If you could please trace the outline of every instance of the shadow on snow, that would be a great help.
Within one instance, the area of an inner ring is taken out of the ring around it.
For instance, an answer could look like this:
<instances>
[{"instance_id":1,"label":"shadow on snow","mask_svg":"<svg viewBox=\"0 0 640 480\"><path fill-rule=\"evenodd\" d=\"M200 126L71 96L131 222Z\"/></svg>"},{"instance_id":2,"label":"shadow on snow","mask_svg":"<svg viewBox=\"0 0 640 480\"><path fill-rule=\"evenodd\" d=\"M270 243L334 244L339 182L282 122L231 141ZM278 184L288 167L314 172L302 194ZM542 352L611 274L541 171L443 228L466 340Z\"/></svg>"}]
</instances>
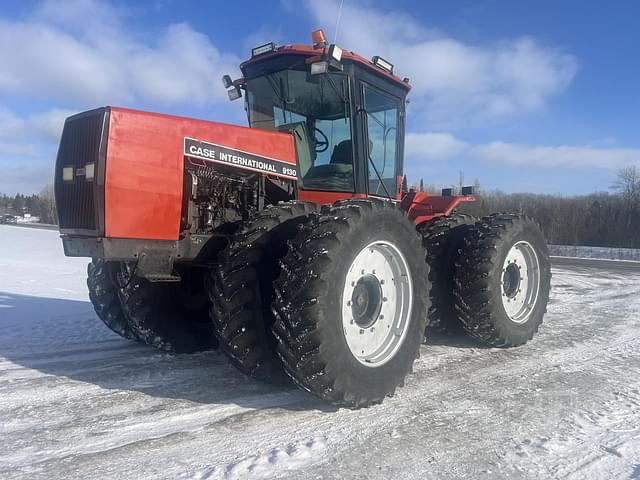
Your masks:
<instances>
[{"instance_id":1,"label":"shadow on snow","mask_svg":"<svg viewBox=\"0 0 640 480\"><path fill-rule=\"evenodd\" d=\"M278 407L294 410L328 410L327 405L291 386L276 386L250 379L233 367L222 353L215 351L176 355L162 352L140 343L123 339L110 331L96 316L90 302L29 296L0 292L0 356L17 365L49 375L63 377L109 389L138 391L151 396L186 400L204 404L234 404L244 407L261 409Z\"/></svg>"},{"instance_id":2,"label":"shadow on snow","mask_svg":"<svg viewBox=\"0 0 640 480\"><path fill-rule=\"evenodd\" d=\"M335 409L292 386L277 386L250 379L235 369L221 352L213 351L176 355L161 352L143 344L120 338L109 330L96 316L90 303L83 301L39 297L0 292L0 356L19 366L57 377L65 377L76 381L93 384L105 389L138 391L151 396L186 400L204 404L233 404L257 409L278 407L294 410L316 410L330 411ZM480 348L478 343L463 335L448 335L441 333L429 334L429 344L474 348Z\"/></svg>"}]
</instances>

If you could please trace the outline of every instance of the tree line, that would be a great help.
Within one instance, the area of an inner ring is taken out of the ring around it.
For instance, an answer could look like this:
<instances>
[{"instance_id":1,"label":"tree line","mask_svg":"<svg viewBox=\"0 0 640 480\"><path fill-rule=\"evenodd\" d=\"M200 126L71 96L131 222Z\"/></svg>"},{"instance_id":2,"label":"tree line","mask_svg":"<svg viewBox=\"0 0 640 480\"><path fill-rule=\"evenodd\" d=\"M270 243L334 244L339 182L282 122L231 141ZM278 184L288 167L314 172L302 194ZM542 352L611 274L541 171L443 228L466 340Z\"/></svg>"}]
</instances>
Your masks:
<instances>
[{"instance_id":1,"label":"tree line","mask_svg":"<svg viewBox=\"0 0 640 480\"><path fill-rule=\"evenodd\" d=\"M482 189L476 180L478 200L475 204L464 205L460 210L478 217L484 216L494 212L513 212L529 215L539 223L545 234L547 241L552 244L594 246L622 248L640 248L640 168L633 166L620 169L610 192L600 192L587 195L570 196L524 193L507 194L500 191L487 191ZM429 191L434 191L432 187L427 187Z\"/></svg>"},{"instance_id":2,"label":"tree line","mask_svg":"<svg viewBox=\"0 0 640 480\"><path fill-rule=\"evenodd\" d=\"M521 193L508 194L500 191L483 190L477 180L475 185L478 201L473 204L464 205L460 210L478 217L484 216L494 212L513 212L529 215L540 224L549 243L561 245L578 245L623 248L640 248L640 168L632 166L620 170L610 192L602 192L578 196L567 196L543 194ZM14 196L0 195L0 215L5 214L21 215L25 212L40 218L42 223L58 224L53 191L52 186L47 186L39 194L29 195L18 194ZM440 192L434 186L425 185L421 178L418 189L434 193Z\"/></svg>"},{"instance_id":3,"label":"tree line","mask_svg":"<svg viewBox=\"0 0 640 480\"><path fill-rule=\"evenodd\" d=\"M53 224L57 224L58 222L53 189L51 186L46 186L37 194L26 195L22 194L18 194L11 196L4 194L0 194L0 215L7 215L22 216L25 214L29 214L34 217L39 217L41 223Z\"/></svg>"}]
</instances>

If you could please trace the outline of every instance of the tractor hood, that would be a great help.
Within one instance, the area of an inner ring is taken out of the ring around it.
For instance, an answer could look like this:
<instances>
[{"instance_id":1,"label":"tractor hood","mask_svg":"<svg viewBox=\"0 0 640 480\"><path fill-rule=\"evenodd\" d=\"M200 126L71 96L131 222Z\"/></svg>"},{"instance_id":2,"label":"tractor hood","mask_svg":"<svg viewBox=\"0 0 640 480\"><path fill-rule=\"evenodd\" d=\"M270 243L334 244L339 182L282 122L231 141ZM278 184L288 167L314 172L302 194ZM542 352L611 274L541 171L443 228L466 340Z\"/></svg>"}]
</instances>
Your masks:
<instances>
[{"instance_id":1,"label":"tractor hood","mask_svg":"<svg viewBox=\"0 0 640 480\"><path fill-rule=\"evenodd\" d=\"M285 179L297 179L296 156L293 137L287 133L267 131L220 123L114 107L105 107L69 117L65 123L56 162L55 187L61 233L101 237L176 240L179 236L182 212L185 165L215 165L225 169L237 169L244 172L256 172Z\"/></svg>"}]
</instances>

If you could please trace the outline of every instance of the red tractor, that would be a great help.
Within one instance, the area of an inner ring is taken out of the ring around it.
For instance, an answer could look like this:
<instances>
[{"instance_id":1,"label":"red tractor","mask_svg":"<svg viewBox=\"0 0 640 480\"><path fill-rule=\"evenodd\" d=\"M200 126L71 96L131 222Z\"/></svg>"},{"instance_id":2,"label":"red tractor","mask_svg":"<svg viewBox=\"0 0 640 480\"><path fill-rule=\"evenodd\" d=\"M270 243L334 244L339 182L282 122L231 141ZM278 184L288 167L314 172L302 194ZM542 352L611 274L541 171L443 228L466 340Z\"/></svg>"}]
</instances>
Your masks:
<instances>
[{"instance_id":1,"label":"red tractor","mask_svg":"<svg viewBox=\"0 0 640 480\"><path fill-rule=\"evenodd\" d=\"M250 128L113 107L98 108L66 119L58 154L55 177L56 200L65 255L92 257L88 270L89 294L98 316L117 334L172 352L191 352L219 346L240 370L257 378L275 381L291 378L298 386L333 404L356 407L378 403L402 384L420 350L428 320L459 327L490 346L518 346L530 340L543 320L550 289L550 263L544 237L532 219L514 214L491 215L478 221L455 211L462 203L474 201L471 187L454 196L449 188L439 196L402 189L406 101L410 80L395 76L393 65L379 56L370 60L327 43L321 30L313 33L313 45L259 46L241 66L243 79L222 78L232 100L243 96Z\"/></svg>"}]
</instances>

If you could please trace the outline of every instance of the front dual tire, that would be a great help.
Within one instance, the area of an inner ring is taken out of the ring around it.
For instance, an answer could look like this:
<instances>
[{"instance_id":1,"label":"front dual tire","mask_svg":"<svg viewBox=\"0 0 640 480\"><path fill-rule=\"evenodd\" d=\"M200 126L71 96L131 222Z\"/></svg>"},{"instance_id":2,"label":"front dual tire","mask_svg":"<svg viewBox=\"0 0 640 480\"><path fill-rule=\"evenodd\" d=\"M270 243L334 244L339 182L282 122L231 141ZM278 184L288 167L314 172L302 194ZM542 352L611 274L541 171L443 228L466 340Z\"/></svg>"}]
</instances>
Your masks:
<instances>
[{"instance_id":1,"label":"front dual tire","mask_svg":"<svg viewBox=\"0 0 640 480\"><path fill-rule=\"evenodd\" d=\"M414 226L397 206L390 202L369 199L339 202L303 224L295 238L289 242L289 251L281 262L281 273L275 284L274 314L276 320L272 329L277 341L277 353L287 373L300 387L333 404L351 407L362 407L380 402L402 384L418 354L427 321L428 301L428 269L420 239Z\"/></svg>"},{"instance_id":2,"label":"front dual tire","mask_svg":"<svg viewBox=\"0 0 640 480\"><path fill-rule=\"evenodd\" d=\"M276 354L276 340L271 332L275 320L271 308L274 295L273 283L280 273L279 262L287 253L287 242L296 236L298 226L307 220L312 213L319 212L320 206L309 202L291 201L268 206L240 225L238 230L230 239L228 244L219 255L219 266L210 270L207 284L211 307L210 314L215 334L222 350L234 366L244 373L256 379L280 383L287 380Z\"/></svg>"}]
</instances>

